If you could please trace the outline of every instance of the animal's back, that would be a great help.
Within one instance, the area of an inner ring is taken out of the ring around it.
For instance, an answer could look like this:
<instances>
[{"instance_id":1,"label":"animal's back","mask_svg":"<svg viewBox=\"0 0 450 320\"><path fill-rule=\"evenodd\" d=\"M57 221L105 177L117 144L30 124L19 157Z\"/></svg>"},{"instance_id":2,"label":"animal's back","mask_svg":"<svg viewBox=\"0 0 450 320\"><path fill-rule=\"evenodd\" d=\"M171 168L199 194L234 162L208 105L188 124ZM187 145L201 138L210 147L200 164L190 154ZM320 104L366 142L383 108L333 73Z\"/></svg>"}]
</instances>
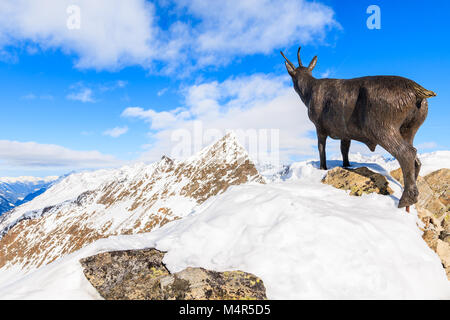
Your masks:
<instances>
[{"instance_id":1,"label":"animal's back","mask_svg":"<svg viewBox=\"0 0 450 320\"><path fill-rule=\"evenodd\" d=\"M376 99L400 107L410 102L414 102L419 99L420 100L436 96L434 92L426 89L414 81L400 76L370 76L366 77L343 80L351 86L358 86L366 89L370 98Z\"/></svg>"},{"instance_id":2,"label":"animal's back","mask_svg":"<svg viewBox=\"0 0 450 320\"><path fill-rule=\"evenodd\" d=\"M372 136L375 131L379 130L385 125L390 124L399 127L412 113L423 112L427 110L419 110L423 100L430 97L435 96L434 92L427 90L412 80L397 76L370 76L361 78L347 79L323 79L319 80L320 85L315 88L313 106L309 111L310 119L333 138L338 139L349 138L361 141L367 136Z\"/></svg>"}]
</instances>

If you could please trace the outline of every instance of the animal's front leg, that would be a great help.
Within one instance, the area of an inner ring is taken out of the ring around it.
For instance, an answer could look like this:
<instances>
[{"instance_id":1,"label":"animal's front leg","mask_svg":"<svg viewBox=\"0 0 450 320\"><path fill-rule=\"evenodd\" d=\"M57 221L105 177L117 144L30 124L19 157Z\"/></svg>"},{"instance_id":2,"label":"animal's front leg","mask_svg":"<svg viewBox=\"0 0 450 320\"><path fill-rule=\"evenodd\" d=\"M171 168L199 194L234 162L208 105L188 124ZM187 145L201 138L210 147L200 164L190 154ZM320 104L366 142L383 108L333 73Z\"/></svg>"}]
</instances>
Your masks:
<instances>
[{"instance_id":1,"label":"animal's front leg","mask_svg":"<svg viewBox=\"0 0 450 320\"><path fill-rule=\"evenodd\" d=\"M341 151L343 159L343 167L346 168L351 166L348 158L351 141L352 140L341 140Z\"/></svg>"},{"instance_id":2,"label":"animal's front leg","mask_svg":"<svg viewBox=\"0 0 450 320\"><path fill-rule=\"evenodd\" d=\"M327 170L326 159L326 154L325 150L326 144L327 135L322 134L318 133L318 146L320 157L320 169L323 170Z\"/></svg>"}]
</instances>

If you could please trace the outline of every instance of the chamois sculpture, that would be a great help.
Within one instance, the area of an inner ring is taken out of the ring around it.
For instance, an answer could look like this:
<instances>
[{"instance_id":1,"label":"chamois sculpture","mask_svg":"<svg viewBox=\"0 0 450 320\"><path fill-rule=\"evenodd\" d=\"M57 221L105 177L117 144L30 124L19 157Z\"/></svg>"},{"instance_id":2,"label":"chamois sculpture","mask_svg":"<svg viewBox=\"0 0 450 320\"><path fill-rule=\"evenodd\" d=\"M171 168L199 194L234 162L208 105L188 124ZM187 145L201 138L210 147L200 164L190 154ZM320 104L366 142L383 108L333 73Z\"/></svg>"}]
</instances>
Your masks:
<instances>
[{"instance_id":1,"label":"chamois sculpture","mask_svg":"<svg viewBox=\"0 0 450 320\"><path fill-rule=\"evenodd\" d=\"M314 57L308 67L303 67L300 56L300 47L297 53L299 66L296 68L293 63L288 60L282 52L287 70L293 81L294 89L307 107L309 119L314 123L317 132L320 157L320 169L327 170L325 147L327 137L341 140L341 150L344 168L350 166L348 156L351 140L361 141L373 152L378 144L397 159L402 169L404 181L404 190L398 205L399 209L405 207L409 212L409 206L417 202L419 193L416 185L416 181L421 167L413 142L416 132L426 119L428 111L428 105L427 98L437 96L434 92L427 90L412 80L396 76L373 76L351 79L317 79L312 76L312 72L317 62L317 56Z\"/></svg>"}]
</instances>

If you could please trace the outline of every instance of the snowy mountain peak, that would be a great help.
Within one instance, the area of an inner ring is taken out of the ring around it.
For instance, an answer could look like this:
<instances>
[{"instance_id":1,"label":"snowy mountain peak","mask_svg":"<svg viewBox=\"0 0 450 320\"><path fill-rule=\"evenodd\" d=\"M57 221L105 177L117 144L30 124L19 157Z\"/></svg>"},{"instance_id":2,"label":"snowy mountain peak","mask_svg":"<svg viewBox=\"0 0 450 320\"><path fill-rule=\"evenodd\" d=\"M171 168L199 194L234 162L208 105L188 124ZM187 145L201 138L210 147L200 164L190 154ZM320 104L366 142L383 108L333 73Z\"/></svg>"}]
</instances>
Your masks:
<instances>
[{"instance_id":1,"label":"snowy mountain peak","mask_svg":"<svg viewBox=\"0 0 450 320\"><path fill-rule=\"evenodd\" d=\"M168 157L164 155L161 158L161 162L163 162L170 165L173 165L174 161Z\"/></svg>"},{"instance_id":2,"label":"snowy mountain peak","mask_svg":"<svg viewBox=\"0 0 450 320\"><path fill-rule=\"evenodd\" d=\"M197 154L189 158L188 162L196 161L200 158L204 159L206 158L213 159L218 162L232 162L235 160L244 158L248 160L248 154L245 148L240 144L236 135L234 132L230 131L222 138L206 147Z\"/></svg>"}]
</instances>

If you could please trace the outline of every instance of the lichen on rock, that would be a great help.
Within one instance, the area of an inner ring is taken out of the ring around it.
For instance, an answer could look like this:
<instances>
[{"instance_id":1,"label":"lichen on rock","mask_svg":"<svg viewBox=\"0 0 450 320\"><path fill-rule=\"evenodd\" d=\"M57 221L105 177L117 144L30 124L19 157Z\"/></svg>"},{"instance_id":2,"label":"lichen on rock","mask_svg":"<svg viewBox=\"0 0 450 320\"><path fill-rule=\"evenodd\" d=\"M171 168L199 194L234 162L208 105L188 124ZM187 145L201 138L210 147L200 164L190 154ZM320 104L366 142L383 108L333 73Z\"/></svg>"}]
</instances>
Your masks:
<instances>
[{"instance_id":1,"label":"lichen on rock","mask_svg":"<svg viewBox=\"0 0 450 320\"><path fill-rule=\"evenodd\" d=\"M252 274L241 271L232 271L220 272L212 271L201 268L188 268L176 273L170 273L162 262L165 253L155 249L116 251L102 253L82 259L80 262L84 269L83 271L86 277L103 298L110 300L230 300L238 299L253 300L267 299L264 285L262 280Z\"/></svg>"}]
</instances>

